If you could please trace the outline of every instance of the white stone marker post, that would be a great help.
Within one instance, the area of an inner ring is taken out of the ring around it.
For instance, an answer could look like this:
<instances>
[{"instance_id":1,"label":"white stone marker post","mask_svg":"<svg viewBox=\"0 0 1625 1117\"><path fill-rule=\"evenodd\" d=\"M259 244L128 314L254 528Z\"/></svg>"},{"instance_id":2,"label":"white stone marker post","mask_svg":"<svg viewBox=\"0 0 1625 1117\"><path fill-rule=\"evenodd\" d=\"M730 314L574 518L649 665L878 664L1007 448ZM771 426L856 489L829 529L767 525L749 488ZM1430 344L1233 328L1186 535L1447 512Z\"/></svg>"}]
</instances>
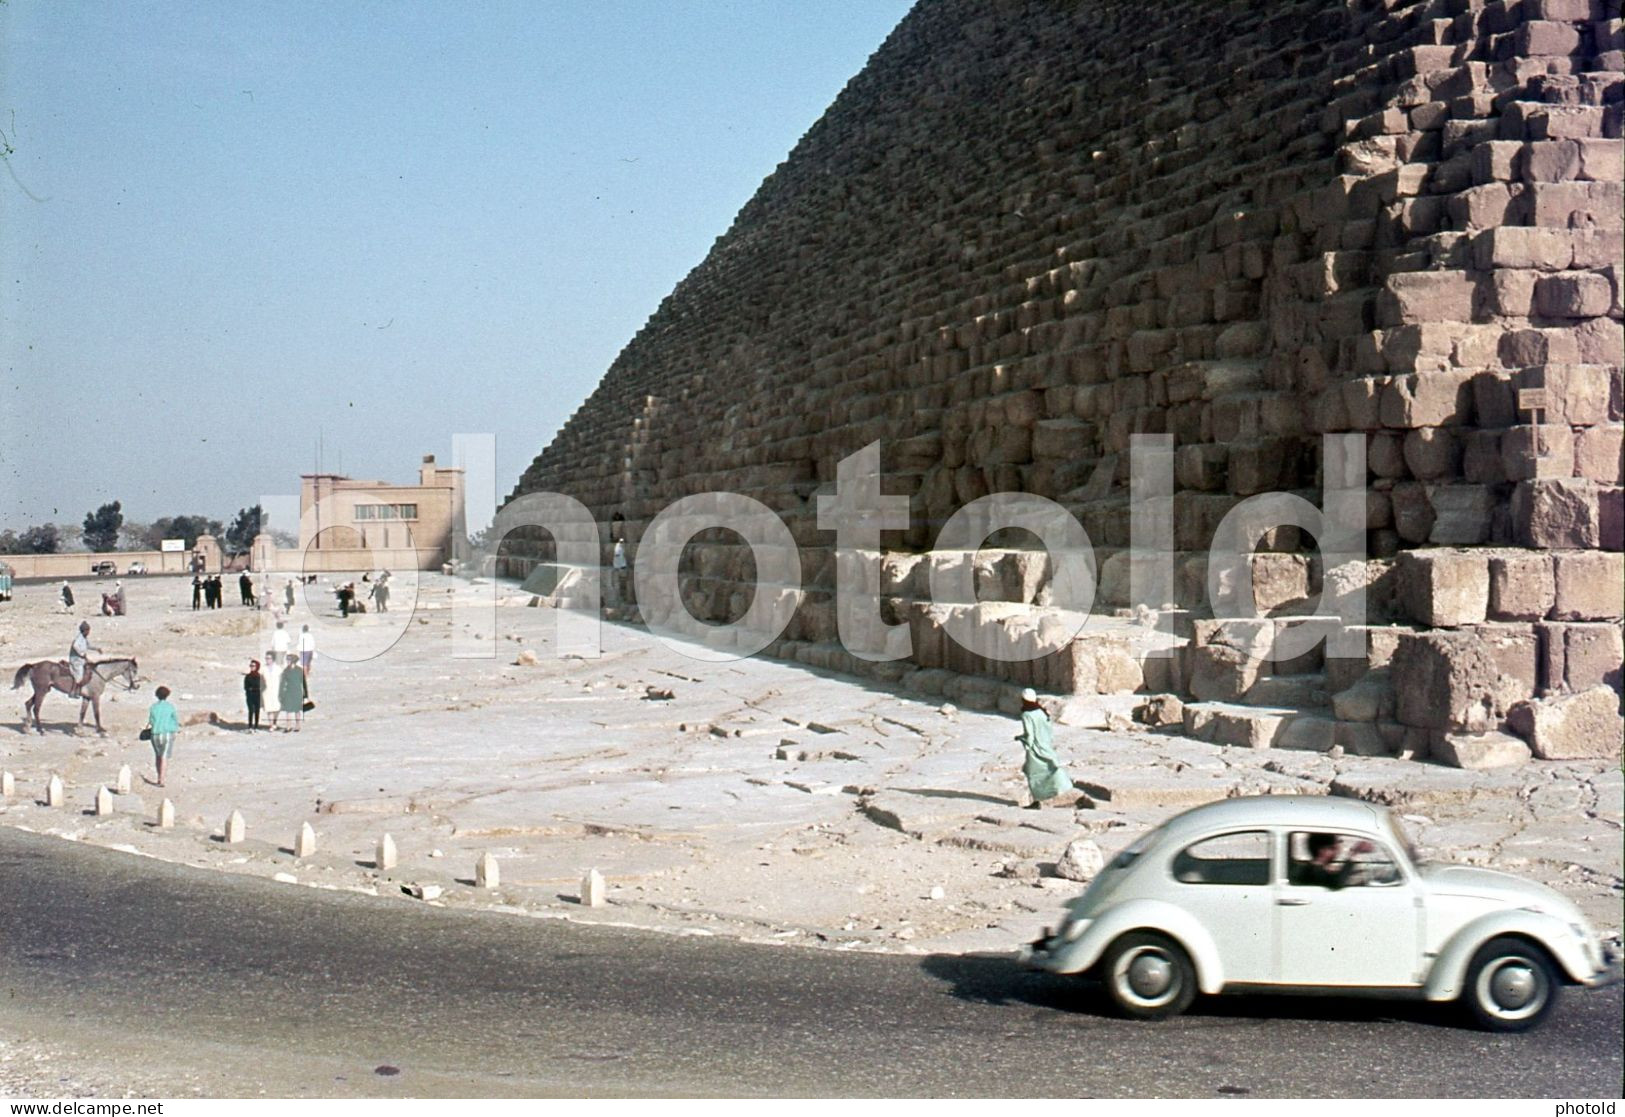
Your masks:
<instances>
[{"instance_id":1,"label":"white stone marker post","mask_svg":"<svg viewBox=\"0 0 1625 1117\"><path fill-rule=\"evenodd\" d=\"M500 871L497 860L492 852L486 851L481 856L476 864L475 871L475 878L476 886L483 889L494 889L500 886Z\"/></svg>"},{"instance_id":2,"label":"white stone marker post","mask_svg":"<svg viewBox=\"0 0 1625 1117\"><path fill-rule=\"evenodd\" d=\"M95 814L101 817L113 814L113 804L112 793L107 787L103 786L98 789L95 798Z\"/></svg>"},{"instance_id":3,"label":"white stone marker post","mask_svg":"<svg viewBox=\"0 0 1625 1117\"><path fill-rule=\"evenodd\" d=\"M8 770L4 771L0 771L0 798L10 798L15 795L15 777L13 773Z\"/></svg>"},{"instance_id":4,"label":"white stone marker post","mask_svg":"<svg viewBox=\"0 0 1625 1117\"><path fill-rule=\"evenodd\" d=\"M244 841L246 829L246 824L243 816L239 810L234 809L226 820L225 827L224 839L227 844L235 844Z\"/></svg>"},{"instance_id":5,"label":"white stone marker post","mask_svg":"<svg viewBox=\"0 0 1625 1117\"><path fill-rule=\"evenodd\" d=\"M128 764L121 766L118 772L114 790L121 795L126 795L131 792L132 782L132 772Z\"/></svg>"},{"instance_id":6,"label":"white stone marker post","mask_svg":"<svg viewBox=\"0 0 1625 1117\"><path fill-rule=\"evenodd\" d=\"M53 774L48 782L46 790L46 806L61 808L64 804L64 788L63 783L59 775Z\"/></svg>"},{"instance_id":7,"label":"white stone marker post","mask_svg":"<svg viewBox=\"0 0 1625 1117\"><path fill-rule=\"evenodd\" d=\"M175 821L175 807L170 799L166 798L159 805L157 817L157 827L163 829L173 828Z\"/></svg>"},{"instance_id":8,"label":"white stone marker post","mask_svg":"<svg viewBox=\"0 0 1625 1117\"><path fill-rule=\"evenodd\" d=\"M307 858L314 855L317 845L315 832L308 822L303 822L294 844L294 855L299 858Z\"/></svg>"},{"instance_id":9,"label":"white stone marker post","mask_svg":"<svg viewBox=\"0 0 1625 1117\"><path fill-rule=\"evenodd\" d=\"M398 860L398 856L395 842L390 834L386 833L378 840L375 851L375 869L380 870L390 870L396 867Z\"/></svg>"},{"instance_id":10,"label":"white stone marker post","mask_svg":"<svg viewBox=\"0 0 1625 1117\"><path fill-rule=\"evenodd\" d=\"M579 896L579 901L583 906L592 907L599 907L605 904L605 880L596 868L589 870L582 878Z\"/></svg>"}]
</instances>

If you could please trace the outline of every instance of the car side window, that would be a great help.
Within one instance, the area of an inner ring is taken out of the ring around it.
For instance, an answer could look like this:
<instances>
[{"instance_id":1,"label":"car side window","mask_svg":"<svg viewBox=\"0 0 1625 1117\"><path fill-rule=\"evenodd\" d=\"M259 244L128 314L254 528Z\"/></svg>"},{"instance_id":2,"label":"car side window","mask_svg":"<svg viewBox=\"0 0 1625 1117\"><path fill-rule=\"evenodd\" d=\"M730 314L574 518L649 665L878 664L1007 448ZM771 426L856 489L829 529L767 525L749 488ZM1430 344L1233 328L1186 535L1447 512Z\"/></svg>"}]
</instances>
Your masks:
<instances>
[{"instance_id":1,"label":"car side window","mask_svg":"<svg viewBox=\"0 0 1625 1117\"><path fill-rule=\"evenodd\" d=\"M1181 883L1217 885L1267 885L1269 881L1269 834L1264 831L1248 831L1219 835L1192 843L1175 855L1171 867L1174 878Z\"/></svg>"},{"instance_id":2,"label":"car side window","mask_svg":"<svg viewBox=\"0 0 1625 1117\"><path fill-rule=\"evenodd\" d=\"M1360 836L1328 832L1295 832L1290 835L1288 850L1288 882L1295 886L1324 888L1334 890L1350 887L1382 886L1398 884L1403 878L1390 852L1382 844Z\"/></svg>"}]
</instances>

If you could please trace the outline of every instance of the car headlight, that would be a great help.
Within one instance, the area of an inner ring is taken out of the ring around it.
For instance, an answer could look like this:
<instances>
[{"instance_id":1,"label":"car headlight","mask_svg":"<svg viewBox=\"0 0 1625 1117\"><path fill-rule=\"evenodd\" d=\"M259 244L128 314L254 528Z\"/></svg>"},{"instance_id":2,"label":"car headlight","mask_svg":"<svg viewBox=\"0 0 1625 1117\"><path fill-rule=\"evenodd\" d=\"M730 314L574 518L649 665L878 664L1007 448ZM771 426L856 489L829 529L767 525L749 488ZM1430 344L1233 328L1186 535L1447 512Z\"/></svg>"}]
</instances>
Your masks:
<instances>
[{"instance_id":1,"label":"car headlight","mask_svg":"<svg viewBox=\"0 0 1625 1117\"><path fill-rule=\"evenodd\" d=\"M1062 942L1067 943L1075 941L1082 936L1091 921L1086 919L1070 920L1061 928L1058 936Z\"/></svg>"}]
</instances>

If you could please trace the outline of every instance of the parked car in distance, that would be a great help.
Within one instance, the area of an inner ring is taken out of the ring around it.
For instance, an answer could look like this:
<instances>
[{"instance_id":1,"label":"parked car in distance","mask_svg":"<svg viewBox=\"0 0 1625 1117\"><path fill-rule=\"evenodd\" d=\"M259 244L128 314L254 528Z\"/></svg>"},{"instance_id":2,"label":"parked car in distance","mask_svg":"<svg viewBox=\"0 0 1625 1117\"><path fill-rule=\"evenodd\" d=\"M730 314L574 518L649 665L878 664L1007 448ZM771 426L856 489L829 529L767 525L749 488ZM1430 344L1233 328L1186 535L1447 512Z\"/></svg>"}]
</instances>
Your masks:
<instances>
[{"instance_id":1,"label":"parked car in distance","mask_svg":"<svg viewBox=\"0 0 1625 1117\"><path fill-rule=\"evenodd\" d=\"M93 575L98 576L114 576L117 572L117 567L114 561L110 560L102 560L94 563L91 569Z\"/></svg>"},{"instance_id":2,"label":"parked car in distance","mask_svg":"<svg viewBox=\"0 0 1625 1117\"><path fill-rule=\"evenodd\" d=\"M140 560L131 563L126 574L131 576L138 575L145 575L147 572L146 564Z\"/></svg>"},{"instance_id":3,"label":"parked car in distance","mask_svg":"<svg viewBox=\"0 0 1625 1117\"><path fill-rule=\"evenodd\" d=\"M1221 801L1183 812L1138 839L1108 863L1080 896L1068 903L1065 922L1022 951L1026 964L1052 973L1096 976L1121 1013L1146 1020L1177 1015L1200 993L1253 992L1361 995L1460 1003L1480 1028L1511 1033L1533 1028L1548 1016L1563 984L1597 987L1619 981L1619 965L1572 902L1550 889L1501 872L1428 862L1419 858L1398 820L1382 807L1349 798L1314 796L1259 796Z\"/></svg>"}]
</instances>

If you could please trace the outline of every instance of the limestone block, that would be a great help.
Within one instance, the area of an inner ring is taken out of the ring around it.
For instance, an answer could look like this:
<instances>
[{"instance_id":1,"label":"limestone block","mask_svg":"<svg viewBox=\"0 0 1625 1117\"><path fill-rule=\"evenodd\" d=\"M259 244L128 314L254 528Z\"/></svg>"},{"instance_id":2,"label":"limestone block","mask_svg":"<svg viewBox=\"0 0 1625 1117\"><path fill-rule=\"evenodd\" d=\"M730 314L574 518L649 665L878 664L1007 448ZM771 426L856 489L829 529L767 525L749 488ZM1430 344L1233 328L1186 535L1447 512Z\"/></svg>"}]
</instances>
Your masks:
<instances>
[{"instance_id":1,"label":"limestone block","mask_svg":"<svg viewBox=\"0 0 1625 1117\"><path fill-rule=\"evenodd\" d=\"M1576 621L1618 619L1622 614L1622 596L1625 592L1625 555L1606 552L1578 552L1554 555L1555 601L1551 616L1556 620Z\"/></svg>"},{"instance_id":2,"label":"limestone block","mask_svg":"<svg viewBox=\"0 0 1625 1117\"><path fill-rule=\"evenodd\" d=\"M1427 729L1447 730L1458 729L1483 730L1495 726L1503 709L1500 676L1493 658L1474 632L1426 632L1401 634L1392 662L1392 677L1395 683L1397 720L1404 725Z\"/></svg>"},{"instance_id":3,"label":"limestone block","mask_svg":"<svg viewBox=\"0 0 1625 1117\"><path fill-rule=\"evenodd\" d=\"M1574 434L1573 474L1577 477L1608 485L1618 485L1625 481L1625 470L1622 466L1622 437L1625 430L1619 423L1583 428Z\"/></svg>"},{"instance_id":4,"label":"limestone block","mask_svg":"<svg viewBox=\"0 0 1625 1117\"><path fill-rule=\"evenodd\" d=\"M1533 222L1535 226L1565 230L1590 226L1618 227L1622 210L1621 184L1617 182L1588 182L1535 184L1529 188L1534 197Z\"/></svg>"},{"instance_id":5,"label":"limestone block","mask_svg":"<svg viewBox=\"0 0 1625 1117\"><path fill-rule=\"evenodd\" d=\"M1367 451L1367 465L1374 476L1381 478L1404 479L1408 474L1403 451L1405 436L1386 432L1376 432L1369 437Z\"/></svg>"},{"instance_id":6,"label":"limestone block","mask_svg":"<svg viewBox=\"0 0 1625 1117\"><path fill-rule=\"evenodd\" d=\"M1393 756L1397 750L1380 728L1373 723L1338 721L1336 725L1334 736L1336 746L1342 748L1345 754L1355 756Z\"/></svg>"},{"instance_id":7,"label":"limestone block","mask_svg":"<svg viewBox=\"0 0 1625 1117\"><path fill-rule=\"evenodd\" d=\"M500 871L498 861L494 854L489 851L484 851L476 862L475 871L475 887L482 889L497 889L500 885Z\"/></svg>"},{"instance_id":8,"label":"limestone block","mask_svg":"<svg viewBox=\"0 0 1625 1117\"><path fill-rule=\"evenodd\" d=\"M395 841L390 833L385 833L379 839L375 847L374 869L381 871L393 870L398 865L398 853Z\"/></svg>"},{"instance_id":9,"label":"limestone block","mask_svg":"<svg viewBox=\"0 0 1625 1117\"><path fill-rule=\"evenodd\" d=\"M1435 427L1426 427L1410 431L1403 437L1403 455L1406 466L1412 476L1423 481L1460 477L1461 455L1461 443L1452 430Z\"/></svg>"},{"instance_id":10,"label":"limestone block","mask_svg":"<svg viewBox=\"0 0 1625 1117\"><path fill-rule=\"evenodd\" d=\"M156 824L159 829L169 829L175 826L175 808L173 802L165 797L160 803L157 811Z\"/></svg>"},{"instance_id":11,"label":"limestone block","mask_svg":"<svg viewBox=\"0 0 1625 1117\"><path fill-rule=\"evenodd\" d=\"M1395 532L1407 543L1424 544L1430 539L1435 521L1435 514L1425 486L1416 482L1403 482L1394 486L1389 495Z\"/></svg>"},{"instance_id":12,"label":"limestone block","mask_svg":"<svg viewBox=\"0 0 1625 1117\"><path fill-rule=\"evenodd\" d=\"M605 879L596 869L589 869L582 879L578 895L579 904L590 907L602 907L605 903Z\"/></svg>"},{"instance_id":13,"label":"limestone block","mask_svg":"<svg viewBox=\"0 0 1625 1117\"><path fill-rule=\"evenodd\" d=\"M234 809L228 817L224 827L224 841L228 844L236 844L242 842L246 835L246 824L243 816L240 811Z\"/></svg>"},{"instance_id":14,"label":"limestone block","mask_svg":"<svg viewBox=\"0 0 1625 1117\"><path fill-rule=\"evenodd\" d=\"M1207 492L1223 491L1227 487L1229 447L1221 444L1198 444L1178 447L1175 457L1175 467L1176 479L1180 487Z\"/></svg>"},{"instance_id":15,"label":"limestone block","mask_svg":"<svg viewBox=\"0 0 1625 1117\"><path fill-rule=\"evenodd\" d=\"M65 803L65 793L63 783L59 775L53 774L47 782L45 799L47 807L62 807Z\"/></svg>"},{"instance_id":16,"label":"limestone block","mask_svg":"<svg viewBox=\"0 0 1625 1117\"><path fill-rule=\"evenodd\" d=\"M1620 714L1620 696L1610 687L1598 686L1576 694L1556 696L1520 703L1508 713L1508 725L1527 742L1537 758L1549 760L1599 759L1617 761L1621 758L1625 721Z\"/></svg>"},{"instance_id":17,"label":"limestone block","mask_svg":"<svg viewBox=\"0 0 1625 1117\"><path fill-rule=\"evenodd\" d=\"M1174 694L1157 694L1149 697L1134 709L1133 714L1134 720L1142 724L1157 728L1183 724L1183 702Z\"/></svg>"},{"instance_id":18,"label":"limestone block","mask_svg":"<svg viewBox=\"0 0 1625 1117\"><path fill-rule=\"evenodd\" d=\"M1337 742L1338 723L1335 719L1315 716L1301 716L1290 719L1274 742L1274 748L1308 751L1326 752L1331 750Z\"/></svg>"},{"instance_id":19,"label":"limestone block","mask_svg":"<svg viewBox=\"0 0 1625 1117\"><path fill-rule=\"evenodd\" d=\"M314 829L308 822L303 822L295 838L293 845L294 856L298 858L307 858L315 854L317 846L316 835Z\"/></svg>"},{"instance_id":20,"label":"limestone block","mask_svg":"<svg viewBox=\"0 0 1625 1117\"><path fill-rule=\"evenodd\" d=\"M1257 680L1266 665L1275 627L1268 621L1215 620L1196 622L1194 646L1191 650L1191 669L1190 692L1197 700L1232 702L1241 699Z\"/></svg>"},{"instance_id":21,"label":"limestone block","mask_svg":"<svg viewBox=\"0 0 1625 1117\"><path fill-rule=\"evenodd\" d=\"M1522 163L1522 178L1531 183L1550 183L1578 180L1581 176L1581 159L1579 145L1573 140L1536 141L1526 145L1526 153Z\"/></svg>"},{"instance_id":22,"label":"limestone block","mask_svg":"<svg viewBox=\"0 0 1625 1117\"><path fill-rule=\"evenodd\" d=\"M1555 549L1593 549L1600 544L1599 491L1588 482L1569 480L1532 480L1519 483L1514 489L1511 502L1511 522L1517 542L1524 546Z\"/></svg>"},{"instance_id":23,"label":"limestone block","mask_svg":"<svg viewBox=\"0 0 1625 1117\"><path fill-rule=\"evenodd\" d=\"M1482 484L1425 485L1425 491L1433 517L1427 542L1441 546L1459 546L1482 544L1490 538L1495 503L1490 489Z\"/></svg>"},{"instance_id":24,"label":"limestone block","mask_svg":"<svg viewBox=\"0 0 1625 1117\"><path fill-rule=\"evenodd\" d=\"M1070 841L1055 865L1055 875L1067 880L1086 882L1092 880L1104 866L1104 856L1098 845L1091 839L1084 838Z\"/></svg>"},{"instance_id":25,"label":"limestone block","mask_svg":"<svg viewBox=\"0 0 1625 1117\"><path fill-rule=\"evenodd\" d=\"M1489 563L1485 556L1468 551L1420 550L1403 553L1398 564L1400 597L1409 618L1421 625L1452 628L1483 622L1487 616L1489 597Z\"/></svg>"},{"instance_id":26,"label":"limestone block","mask_svg":"<svg viewBox=\"0 0 1625 1117\"><path fill-rule=\"evenodd\" d=\"M1511 481L1567 478L1575 473L1575 439L1573 431L1566 423L1544 423L1537 425L1522 425L1510 427L1503 434L1501 442L1501 464L1505 477Z\"/></svg>"},{"instance_id":27,"label":"limestone block","mask_svg":"<svg viewBox=\"0 0 1625 1117\"><path fill-rule=\"evenodd\" d=\"M1512 767L1527 763L1530 757L1530 749L1519 738L1497 731L1479 733L1443 732L1434 734L1431 742L1430 757L1437 763L1469 770L1481 770Z\"/></svg>"},{"instance_id":28,"label":"limestone block","mask_svg":"<svg viewBox=\"0 0 1625 1117\"><path fill-rule=\"evenodd\" d=\"M1351 687L1334 695L1332 701L1334 714L1341 721L1362 722L1393 721L1396 708L1396 698L1388 670L1384 668L1370 671Z\"/></svg>"},{"instance_id":29,"label":"limestone block","mask_svg":"<svg viewBox=\"0 0 1625 1117\"><path fill-rule=\"evenodd\" d=\"M1254 606L1258 612L1267 614L1288 604L1305 600L1310 596L1310 566L1308 557L1303 555L1262 552L1251 556L1250 561Z\"/></svg>"},{"instance_id":30,"label":"limestone block","mask_svg":"<svg viewBox=\"0 0 1625 1117\"><path fill-rule=\"evenodd\" d=\"M1260 749L1272 748L1293 715L1293 711L1285 709L1238 706L1220 702L1186 703L1183 712L1186 735L1205 742L1243 748Z\"/></svg>"},{"instance_id":31,"label":"limestone block","mask_svg":"<svg viewBox=\"0 0 1625 1117\"><path fill-rule=\"evenodd\" d=\"M1546 618L1555 603L1555 583L1551 555L1539 552L1523 552L1493 555L1488 560L1490 590L1488 616L1492 619L1504 621L1534 621Z\"/></svg>"},{"instance_id":32,"label":"limestone block","mask_svg":"<svg viewBox=\"0 0 1625 1117\"><path fill-rule=\"evenodd\" d=\"M1613 287L1606 277L1595 272L1561 274L1544 277L1537 282L1535 289L1535 305L1538 312L1548 317L1578 319L1606 315L1613 302Z\"/></svg>"},{"instance_id":33,"label":"limestone block","mask_svg":"<svg viewBox=\"0 0 1625 1117\"><path fill-rule=\"evenodd\" d=\"M110 789L104 786L97 789L94 802L94 813L98 816L107 816L113 814L114 810L113 803L113 795Z\"/></svg>"},{"instance_id":34,"label":"limestone block","mask_svg":"<svg viewBox=\"0 0 1625 1117\"><path fill-rule=\"evenodd\" d=\"M1560 656L1554 658L1548 650L1545 689L1578 691L1601 685L1622 691L1622 663L1625 659L1625 636L1618 621L1584 623L1550 624L1541 627L1545 648L1560 640Z\"/></svg>"},{"instance_id":35,"label":"limestone block","mask_svg":"<svg viewBox=\"0 0 1625 1117\"><path fill-rule=\"evenodd\" d=\"M1537 270L1526 270L1503 268L1491 274L1486 294L1490 310L1501 315L1524 318L1533 316L1535 312L1535 295L1536 285L1542 273Z\"/></svg>"},{"instance_id":36,"label":"limestone block","mask_svg":"<svg viewBox=\"0 0 1625 1117\"><path fill-rule=\"evenodd\" d=\"M1382 397L1380 414L1383 425L1395 429L1410 429L1451 425L1464 425L1470 421L1472 404L1471 375L1464 370L1443 370L1434 372L1396 376L1391 380Z\"/></svg>"},{"instance_id":37,"label":"limestone block","mask_svg":"<svg viewBox=\"0 0 1625 1117\"><path fill-rule=\"evenodd\" d=\"M1412 323L1471 320L1476 284L1468 274L1456 271L1421 271L1400 273L1389 277L1377 301L1378 324L1384 327ZM1480 225L1500 225L1505 219L1506 203L1503 199L1499 204L1500 213L1496 216L1485 215ZM1465 192L1457 198L1478 191L1498 191L1505 196L1505 186L1491 185Z\"/></svg>"},{"instance_id":38,"label":"limestone block","mask_svg":"<svg viewBox=\"0 0 1625 1117\"><path fill-rule=\"evenodd\" d=\"M1478 233L1474 239L1474 257L1476 268L1486 271L1494 269L1537 269L1545 271L1566 270L1574 260L1574 242L1567 228L1540 228L1525 226L1504 225Z\"/></svg>"}]
</instances>

